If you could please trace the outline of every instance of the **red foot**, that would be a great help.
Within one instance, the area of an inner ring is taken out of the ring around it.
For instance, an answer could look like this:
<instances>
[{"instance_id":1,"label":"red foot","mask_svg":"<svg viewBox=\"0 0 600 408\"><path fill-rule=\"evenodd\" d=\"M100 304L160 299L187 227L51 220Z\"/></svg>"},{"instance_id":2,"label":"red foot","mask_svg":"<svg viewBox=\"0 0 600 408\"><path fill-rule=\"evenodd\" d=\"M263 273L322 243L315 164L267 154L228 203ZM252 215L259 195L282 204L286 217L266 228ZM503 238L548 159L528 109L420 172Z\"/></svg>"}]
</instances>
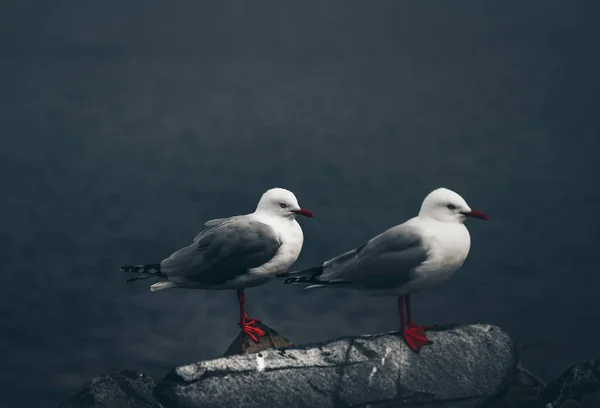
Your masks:
<instances>
[{"instance_id":1,"label":"red foot","mask_svg":"<svg viewBox=\"0 0 600 408\"><path fill-rule=\"evenodd\" d=\"M260 324L261 322L261 320L259 319L251 319L246 316L245 318L246 322L247 325L251 325Z\"/></svg>"},{"instance_id":2,"label":"red foot","mask_svg":"<svg viewBox=\"0 0 600 408\"><path fill-rule=\"evenodd\" d=\"M264 336L266 334L263 330L253 325L260 323L260 319L250 319L246 318L244 323L240 324L241 330L253 340L253 341L258 342L260 337Z\"/></svg>"},{"instance_id":3,"label":"red foot","mask_svg":"<svg viewBox=\"0 0 600 408\"><path fill-rule=\"evenodd\" d=\"M404 330L402 334L404 339L407 344L413 351L417 352L424 346L433 343L427 339L424 332L424 328L420 326L416 326L412 325L412 326Z\"/></svg>"}]
</instances>

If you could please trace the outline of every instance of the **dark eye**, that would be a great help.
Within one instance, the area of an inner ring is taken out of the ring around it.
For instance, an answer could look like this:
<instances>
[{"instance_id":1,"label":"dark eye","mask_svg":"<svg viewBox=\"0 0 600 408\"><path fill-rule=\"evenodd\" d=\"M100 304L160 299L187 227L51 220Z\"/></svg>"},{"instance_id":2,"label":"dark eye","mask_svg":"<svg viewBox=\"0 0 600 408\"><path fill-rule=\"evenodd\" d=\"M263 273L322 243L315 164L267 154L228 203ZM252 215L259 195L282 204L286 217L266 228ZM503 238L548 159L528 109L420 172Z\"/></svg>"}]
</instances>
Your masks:
<instances>
[{"instance_id":1,"label":"dark eye","mask_svg":"<svg viewBox=\"0 0 600 408\"><path fill-rule=\"evenodd\" d=\"M447 207L449 210L455 210L456 208L456 206L452 204L448 204Z\"/></svg>"},{"instance_id":2,"label":"dark eye","mask_svg":"<svg viewBox=\"0 0 600 408\"><path fill-rule=\"evenodd\" d=\"M280 203L280 207L282 208L286 208L288 206L284 203Z\"/></svg>"}]
</instances>

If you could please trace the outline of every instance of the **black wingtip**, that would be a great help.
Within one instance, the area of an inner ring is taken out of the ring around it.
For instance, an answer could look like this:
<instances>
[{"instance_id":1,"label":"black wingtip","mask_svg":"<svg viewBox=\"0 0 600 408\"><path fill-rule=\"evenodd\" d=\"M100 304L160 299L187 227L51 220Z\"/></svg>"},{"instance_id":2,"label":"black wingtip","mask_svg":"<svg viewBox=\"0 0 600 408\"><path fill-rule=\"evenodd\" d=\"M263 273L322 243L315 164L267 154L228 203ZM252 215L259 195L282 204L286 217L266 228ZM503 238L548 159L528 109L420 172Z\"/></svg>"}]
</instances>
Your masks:
<instances>
[{"instance_id":1,"label":"black wingtip","mask_svg":"<svg viewBox=\"0 0 600 408\"><path fill-rule=\"evenodd\" d=\"M282 284L290 284L297 279L295 278L287 278L282 281Z\"/></svg>"},{"instance_id":2,"label":"black wingtip","mask_svg":"<svg viewBox=\"0 0 600 408\"><path fill-rule=\"evenodd\" d=\"M140 275L142 276L138 276L131 278L130 278L124 281L124 283L129 283L134 281L143 280L147 279L151 277L151 275Z\"/></svg>"},{"instance_id":3,"label":"black wingtip","mask_svg":"<svg viewBox=\"0 0 600 408\"><path fill-rule=\"evenodd\" d=\"M316 280L314 277L310 276L301 276L299 277L291 277L284 279L282 283L285 284L315 284L320 283L322 282Z\"/></svg>"},{"instance_id":4,"label":"black wingtip","mask_svg":"<svg viewBox=\"0 0 600 408\"><path fill-rule=\"evenodd\" d=\"M297 271L285 272L277 275L277 277L286 278L282 282L282 284L317 284L321 282L317 278L322 272L323 268L324 267L320 266L315 267Z\"/></svg>"},{"instance_id":5,"label":"black wingtip","mask_svg":"<svg viewBox=\"0 0 600 408\"><path fill-rule=\"evenodd\" d=\"M161 268L159 262L154 264L143 264L123 266L120 269L121 272L130 273L134 273L154 275L161 275Z\"/></svg>"},{"instance_id":6,"label":"black wingtip","mask_svg":"<svg viewBox=\"0 0 600 408\"><path fill-rule=\"evenodd\" d=\"M351 286L352 282L341 280L336 280L326 281L320 280L313 276L302 276L300 277L291 277L283 280L281 284L302 284L314 286L327 286L342 285Z\"/></svg>"},{"instance_id":7,"label":"black wingtip","mask_svg":"<svg viewBox=\"0 0 600 408\"><path fill-rule=\"evenodd\" d=\"M144 268L143 265L126 265L128 266L124 266L120 267L120 271L123 272L129 272L140 273L142 272Z\"/></svg>"}]
</instances>

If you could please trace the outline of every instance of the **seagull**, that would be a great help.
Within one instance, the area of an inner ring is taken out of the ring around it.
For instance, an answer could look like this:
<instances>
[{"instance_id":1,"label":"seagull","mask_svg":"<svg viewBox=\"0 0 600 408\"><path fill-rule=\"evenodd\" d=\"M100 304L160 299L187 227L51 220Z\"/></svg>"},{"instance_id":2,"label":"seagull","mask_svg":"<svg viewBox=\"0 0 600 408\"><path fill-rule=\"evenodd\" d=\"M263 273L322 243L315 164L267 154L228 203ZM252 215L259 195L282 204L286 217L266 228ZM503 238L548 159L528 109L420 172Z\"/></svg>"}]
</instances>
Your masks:
<instances>
[{"instance_id":1,"label":"seagull","mask_svg":"<svg viewBox=\"0 0 600 408\"><path fill-rule=\"evenodd\" d=\"M151 292L172 288L186 288L210 290L219 290L236 289L240 310L240 328L255 342L266 333L256 326L261 320L249 318L245 311L245 288L259 286L278 274L287 270L297 260L303 245L303 232L295 216L313 217L312 212L300 207L294 194L288 190L274 187L263 194L254 212L249 214L210 220L205 223L206 228L198 234L190 245L180 249L159 263L127 266L122 267L120 271L141 274L125 282L153 278L158 281L150 286Z\"/></svg>"},{"instance_id":2,"label":"seagull","mask_svg":"<svg viewBox=\"0 0 600 408\"><path fill-rule=\"evenodd\" d=\"M325 262L320 266L303 270L283 273L277 277L285 277L283 284L307 284L306 289L321 287L359 289L375 295L396 295L400 319L402 336L407 344L413 351L418 352L424 345L432 343L425 336L425 327L414 325L411 310L411 293L425 289L447 280L461 267L470 250L470 235L464 223L467 218L489 219L484 213L472 209L460 195L446 188L438 188L427 195L417 216L376 236L357 248L342 254Z\"/></svg>"}]
</instances>

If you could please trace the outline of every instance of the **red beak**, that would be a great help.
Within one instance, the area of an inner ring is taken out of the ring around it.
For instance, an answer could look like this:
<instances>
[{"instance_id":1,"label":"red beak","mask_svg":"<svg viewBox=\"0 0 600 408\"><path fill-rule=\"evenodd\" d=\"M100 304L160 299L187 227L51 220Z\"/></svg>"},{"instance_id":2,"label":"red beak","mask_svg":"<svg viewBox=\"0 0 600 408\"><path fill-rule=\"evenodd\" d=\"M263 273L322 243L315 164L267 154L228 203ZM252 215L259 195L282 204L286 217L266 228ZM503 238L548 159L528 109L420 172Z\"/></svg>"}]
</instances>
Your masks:
<instances>
[{"instance_id":1,"label":"red beak","mask_svg":"<svg viewBox=\"0 0 600 408\"><path fill-rule=\"evenodd\" d=\"M314 215L309 211L305 209L301 208L298 210L292 211L298 215L300 215L312 218Z\"/></svg>"},{"instance_id":2,"label":"red beak","mask_svg":"<svg viewBox=\"0 0 600 408\"><path fill-rule=\"evenodd\" d=\"M468 217L477 218L484 220L488 220L488 216L482 212L474 210L473 210L469 212L462 212L462 214Z\"/></svg>"}]
</instances>

